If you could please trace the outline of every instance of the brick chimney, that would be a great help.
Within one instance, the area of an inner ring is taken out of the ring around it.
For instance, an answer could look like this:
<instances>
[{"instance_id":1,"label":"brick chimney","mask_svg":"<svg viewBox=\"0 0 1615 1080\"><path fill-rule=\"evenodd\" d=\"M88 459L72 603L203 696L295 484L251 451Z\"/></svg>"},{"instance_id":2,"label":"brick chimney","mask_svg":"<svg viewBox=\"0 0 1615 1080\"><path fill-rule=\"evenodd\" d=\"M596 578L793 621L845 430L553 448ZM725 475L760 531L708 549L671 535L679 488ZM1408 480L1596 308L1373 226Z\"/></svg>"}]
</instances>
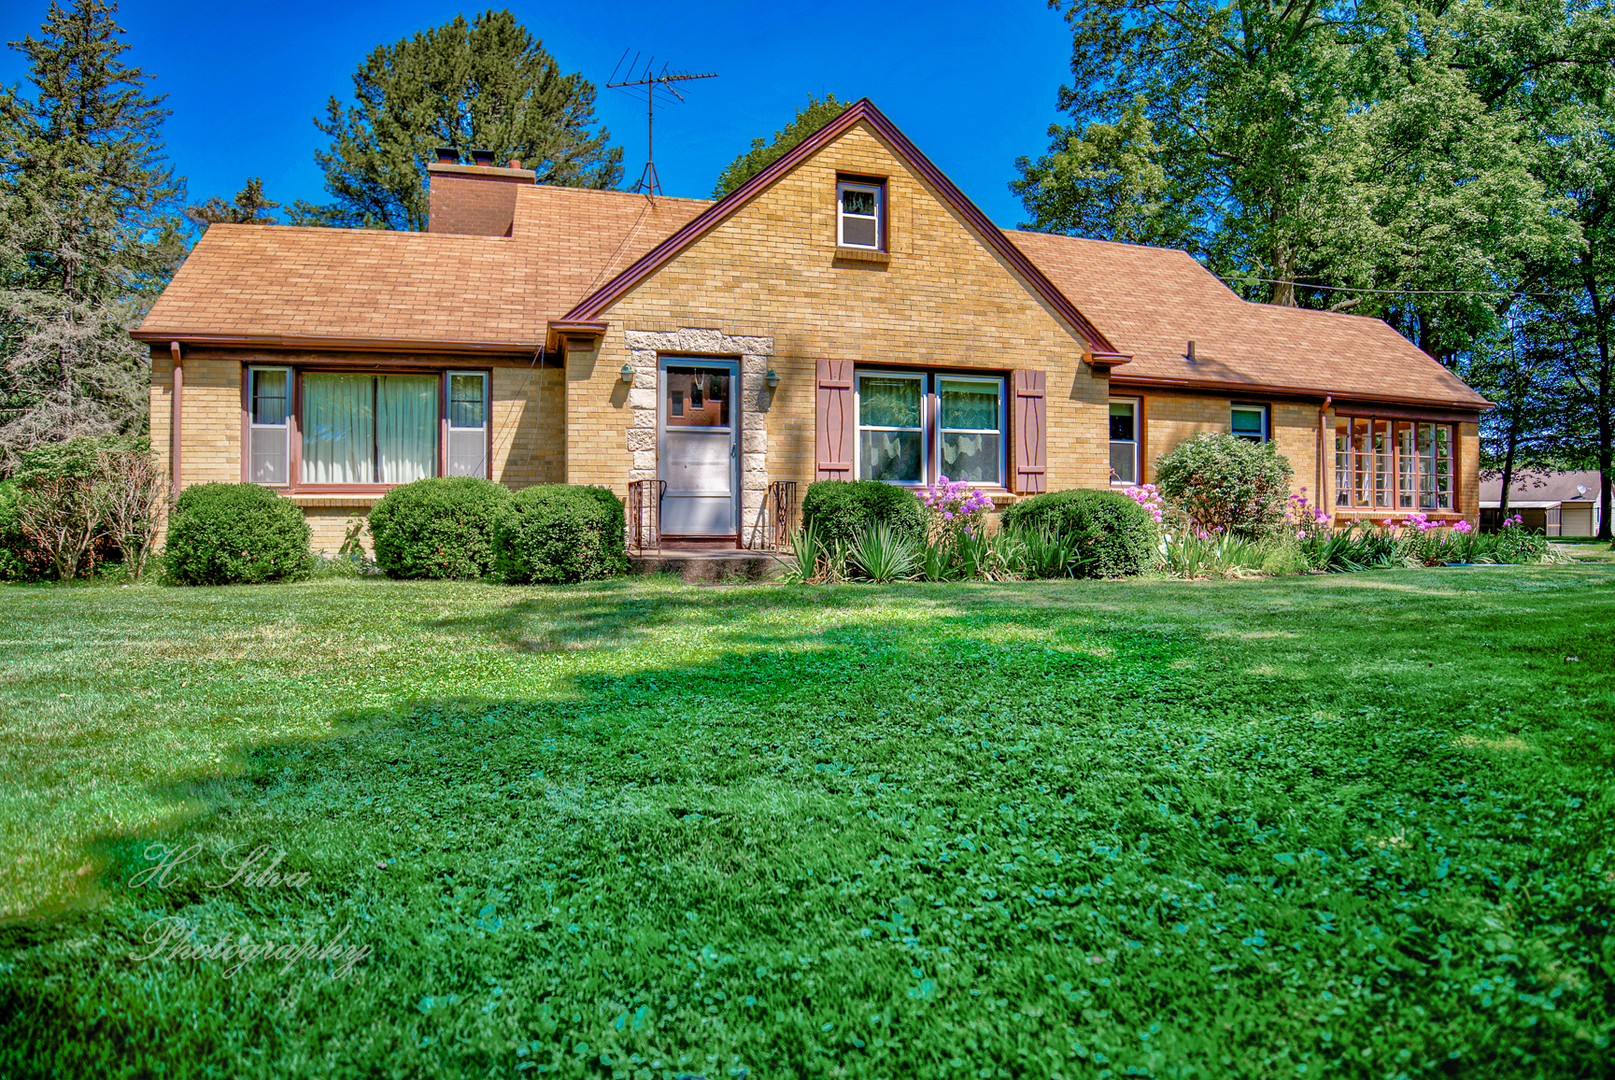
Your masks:
<instances>
[{"instance_id":1,"label":"brick chimney","mask_svg":"<svg viewBox=\"0 0 1615 1080\"><path fill-rule=\"evenodd\" d=\"M519 168L518 161L506 169L487 164L463 164L450 159L440 150L439 160L428 164L429 184L429 232L467 235L508 236L512 233L517 185L536 183L536 172ZM473 150L473 155L491 162L492 152Z\"/></svg>"}]
</instances>

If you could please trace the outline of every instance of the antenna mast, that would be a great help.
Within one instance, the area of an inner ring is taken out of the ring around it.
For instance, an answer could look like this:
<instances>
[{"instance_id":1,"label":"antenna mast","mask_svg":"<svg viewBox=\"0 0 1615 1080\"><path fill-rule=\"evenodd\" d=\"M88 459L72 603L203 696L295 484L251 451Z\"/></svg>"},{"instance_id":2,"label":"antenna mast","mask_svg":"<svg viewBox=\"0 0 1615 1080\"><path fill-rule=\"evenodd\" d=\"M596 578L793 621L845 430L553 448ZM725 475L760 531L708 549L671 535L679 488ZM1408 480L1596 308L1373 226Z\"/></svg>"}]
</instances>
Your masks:
<instances>
[{"instance_id":1,"label":"antenna mast","mask_svg":"<svg viewBox=\"0 0 1615 1080\"><path fill-rule=\"evenodd\" d=\"M695 74L679 71L670 71L665 63L659 72L652 74L654 58L647 60L638 79L628 79L618 82L608 82L607 88L645 87L647 114L647 162L640 178L629 190L655 196L662 193L654 163L653 144L654 116L654 91L658 85L680 102L685 100L673 84L682 81L717 77L717 73ZM628 67L630 77L639 65L640 55L636 53L634 60ZM627 56L627 49L613 73L614 78Z\"/></svg>"}]
</instances>

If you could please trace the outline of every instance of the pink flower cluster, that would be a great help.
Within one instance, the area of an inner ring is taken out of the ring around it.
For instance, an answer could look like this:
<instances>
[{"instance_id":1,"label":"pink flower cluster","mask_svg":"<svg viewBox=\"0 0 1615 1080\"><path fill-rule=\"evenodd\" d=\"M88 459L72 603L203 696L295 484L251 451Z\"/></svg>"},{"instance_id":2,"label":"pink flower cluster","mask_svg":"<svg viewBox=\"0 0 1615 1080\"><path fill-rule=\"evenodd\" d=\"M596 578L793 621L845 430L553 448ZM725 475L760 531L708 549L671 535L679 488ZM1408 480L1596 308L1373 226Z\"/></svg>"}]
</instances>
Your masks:
<instances>
[{"instance_id":1,"label":"pink flower cluster","mask_svg":"<svg viewBox=\"0 0 1615 1080\"><path fill-rule=\"evenodd\" d=\"M1284 521L1295 527L1295 539L1306 540L1315 535L1320 531L1328 529L1332 523L1332 515L1324 508L1311 506L1306 494L1307 488L1302 486L1299 494L1293 494L1289 496L1290 505L1284 516Z\"/></svg>"},{"instance_id":2,"label":"pink flower cluster","mask_svg":"<svg viewBox=\"0 0 1615 1080\"><path fill-rule=\"evenodd\" d=\"M1150 513L1154 522L1158 525L1163 523L1166 507L1164 498L1154 484L1146 484L1141 486L1132 486L1125 489L1124 494L1131 498Z\"/></svg>"},{"instance_id":3,"label":"pink flower cluster","mask_svg":"<svg viewBox=\"0 0 1615 1080\"><path fill-rule=\"evenodd\" d=\"M985 512L991 509L993 504L990 498L966 481L951 481L943 474L937 482L926 489L921 496L922 505L939 523L939 531L945 534L961 532L974 536L977 530L985 521Z\"/></svg>"},{"instance_id":4,"label":"pink flower cluster","mask_svg":"<svg viewBox=\"0 0 1615 1080\"><path fill-rule=\"evenodd\" d=\"M1511 528L1519 528L1523 527L1523 515L1516 513L1502 522L1502 528L1506 529Z\"/></svg>"}]
</instances>

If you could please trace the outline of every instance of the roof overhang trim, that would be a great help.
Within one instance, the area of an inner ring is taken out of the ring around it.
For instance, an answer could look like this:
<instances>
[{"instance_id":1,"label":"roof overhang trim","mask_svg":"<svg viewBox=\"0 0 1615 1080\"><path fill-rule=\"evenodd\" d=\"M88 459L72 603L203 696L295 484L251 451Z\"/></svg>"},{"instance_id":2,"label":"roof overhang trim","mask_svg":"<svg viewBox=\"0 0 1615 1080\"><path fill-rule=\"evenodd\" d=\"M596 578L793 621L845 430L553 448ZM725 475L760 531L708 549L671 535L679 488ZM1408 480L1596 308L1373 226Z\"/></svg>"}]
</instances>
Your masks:
<instances>
[{"instance_id":1,"label":"roof overhang trim","mask_svg":"<svg viewBox=\"0 0 1615 1080\"><path fill-rule=\"evenodd\" d=\"M545 343L540 341L500 342L464 341L433 339L393 339L335 336L213 334L142 329L130 332L135 339L151 344L176 343L186 346L253 347L262 348L365 352L404 352L474 354L530 354L543 351Z\"/></svg>"},{"instance_id":2,"label":"roof overhang trim","mask_svg":"<svg viewBox=\"0 0 1615 1080\"><path fill-rule=\"evenodd\" d=\"M1495 407L1494 403L1487 401L1462 401L1391 395L1365 395L1313 387L1283 386L1262 383L1188 379L1125 373L1113 379L1113 387L1203 390L1235 394L1265 394L1312 399L1321 403L1329 397L1336 411L1357 407L1370 407L1379 404L1447 411L1462 414L1458 419L1478 420L1479 413Z\"/></svg>"}]
</instances>

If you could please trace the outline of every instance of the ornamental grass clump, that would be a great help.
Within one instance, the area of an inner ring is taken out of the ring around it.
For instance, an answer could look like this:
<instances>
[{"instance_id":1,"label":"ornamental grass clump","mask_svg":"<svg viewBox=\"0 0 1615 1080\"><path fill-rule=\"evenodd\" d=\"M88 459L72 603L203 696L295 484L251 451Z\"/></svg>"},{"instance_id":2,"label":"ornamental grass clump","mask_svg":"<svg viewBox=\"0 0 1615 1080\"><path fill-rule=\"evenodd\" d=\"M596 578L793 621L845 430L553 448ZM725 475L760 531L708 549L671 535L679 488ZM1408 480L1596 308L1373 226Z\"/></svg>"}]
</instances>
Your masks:
<instances>
[{"instance_id":1,"label":"ornamental grass clump","mask_svg":"<svg viewBox=\"0 0 1615 1080\"><path fill-rule=\"evenodd\" d=\"M1227 433L1202 433L1177 445L1156 461L1156 482L1163 497L1185 513L1193 525L1209 534L1233 533L1245 539L1256 539L1280 527L1290 506L1289 498L1293 471L1288 461L1269 443L1253 443Z\"/></svg>"},{"instance_id":2,"label":"ornamental grass clump","mask_svg":"<svg viewBox=\"0 0 1615 1080\"><path fill-rule=\"evenodd\" d=\"M476 579L489 574L495 559L495 533L498 516L511 497L511 492L501 484L480 477L427 478L392 489L371 510L368 521L377 565L391 578Z\"/></svg>"}]
</instances>

